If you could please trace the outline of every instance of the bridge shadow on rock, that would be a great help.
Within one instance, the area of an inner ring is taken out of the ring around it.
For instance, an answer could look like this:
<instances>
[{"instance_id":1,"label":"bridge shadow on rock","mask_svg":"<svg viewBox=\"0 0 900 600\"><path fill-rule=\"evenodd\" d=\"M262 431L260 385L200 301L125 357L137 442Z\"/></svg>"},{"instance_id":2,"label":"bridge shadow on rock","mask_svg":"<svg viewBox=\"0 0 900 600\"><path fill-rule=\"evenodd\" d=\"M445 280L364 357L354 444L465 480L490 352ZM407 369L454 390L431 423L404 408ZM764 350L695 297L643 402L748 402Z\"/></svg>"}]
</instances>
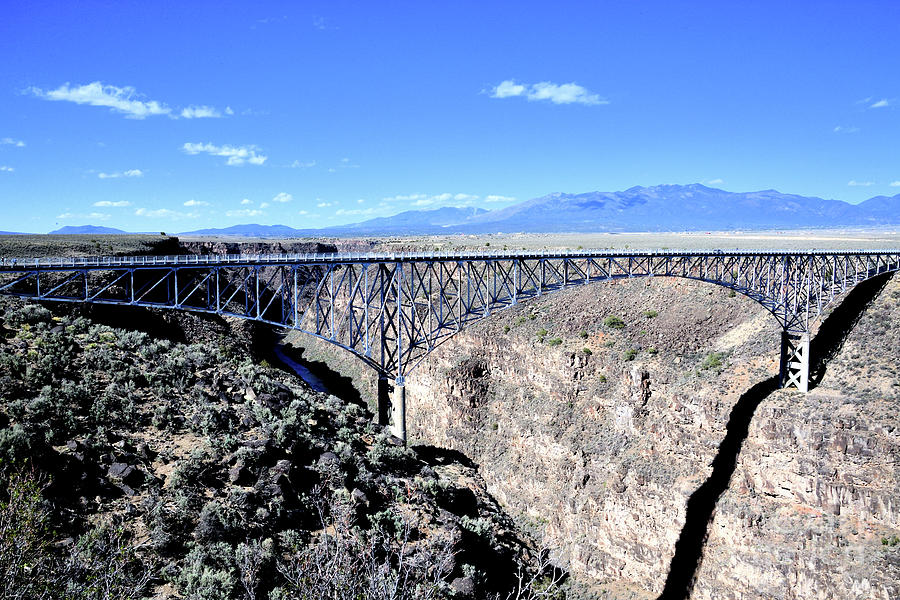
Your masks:
<instances>
[{"instance_id":1,"label":"bridge shadow on rock","mask_svg":"<svg viewBox=\"0 0 900 600\"><path fill-rule=\"evenodd\" d=\"M843 346L845 340L870 305L880 294L894 274L888 273L862 282L852 289L842 303L834 309L823 322L816 336L810 343L810 369L809 388L812 389L820 384L825 374L828 364L837 354Z\"/></svg>"},{"instance_id":2,"label":"bridge shadow on rock","mask_svg":"<svg viewBox=\"0 0 900 600\"><path fill-rule=\"evenodd\" d=\"M284 353L291 359L307 369L312 375L326 386L329 393L347 402L353 403L370 410L351 378L331 368L326 362L308 360L304 358L305 349L291 344L286 344L280 347ZM284 366L289 370L296 373L288 364ZM278 362L282 363L274 354L272 358Z\"/></svg>"},{"instance_id":3,"label":"bridge shadow on rock","mask_svg":"<svg viewBox=\"0 0 900 600\"><path fill-rule=\"evenodd\" d=\"M663 591L657 600L686 600L692 592L696 575L703 558L703 553L718 500L729 486L744 441L748 434L751 420L759 404L780 387L779 376L772 376L756 384L742 395L732 409L724 438L712 463L713 469L709 477L688 499L685 522L678 540ZM861 283L854 288L837 308L824 320L810 346L811 364L811 388L822 380L827 364L838 352L866 309L884 288L892 274L888 274Z\"/></svg>"}]
</instances>

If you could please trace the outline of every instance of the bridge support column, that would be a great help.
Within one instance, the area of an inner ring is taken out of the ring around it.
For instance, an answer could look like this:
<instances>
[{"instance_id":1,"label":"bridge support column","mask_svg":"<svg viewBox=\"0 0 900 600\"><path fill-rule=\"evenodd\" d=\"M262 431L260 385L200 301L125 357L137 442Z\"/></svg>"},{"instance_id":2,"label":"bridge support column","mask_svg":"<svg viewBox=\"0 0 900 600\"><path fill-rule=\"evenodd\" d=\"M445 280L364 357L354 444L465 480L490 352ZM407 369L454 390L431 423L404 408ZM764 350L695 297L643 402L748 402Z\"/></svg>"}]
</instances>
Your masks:
<instances>
[{"instance_id":1,"label":"bridge support column","mask_svg":"<svg viewBox=\"0 0 900 600\"><path fill-rule=\"evenodd\" d=\"M782 334L780 375L782 388L795 388L803 392L808 392L809 382L809 371L810 359L809 355L810 341L808 333L798 334L792 334L784 330Z\"/></svg>"},{"instance_id":2,"label":"bridge support column","mask_svg":"<svg viewBox=\"0 0 900 600\"><path fill-rule=\"evenodd\" d=\"M406 399L405 384L402 378L398 378L394 386L393 394L391 400L391 422L390 429L392 434L400 439L405 443L407 439L406 420Z\"/></svg>"},{"instance_id":3,"label":"bridge support column","mask_svg":"<svg viewBox=\"0 0 900 600\"><path fill-rule=\"evenodd\" d=\"M377 425L386 426L390 425L391 399L390 400L391 390L391 386L387 377L379 374L377 390Z\"/></svg>"},{"instance_id":4,"label":"bridge support column","mask_svg":"<svg viewBox=\"0 0 900 600\"><path fill-rule=\"evenodd\" d=\"M391 434L406 442L406 405L405 384L403 378L398 378L394 382L390 382L387 377L380 376L378 382L378 397L377 401L378 425L389 426Z\"/></svg>"}]
</instances>

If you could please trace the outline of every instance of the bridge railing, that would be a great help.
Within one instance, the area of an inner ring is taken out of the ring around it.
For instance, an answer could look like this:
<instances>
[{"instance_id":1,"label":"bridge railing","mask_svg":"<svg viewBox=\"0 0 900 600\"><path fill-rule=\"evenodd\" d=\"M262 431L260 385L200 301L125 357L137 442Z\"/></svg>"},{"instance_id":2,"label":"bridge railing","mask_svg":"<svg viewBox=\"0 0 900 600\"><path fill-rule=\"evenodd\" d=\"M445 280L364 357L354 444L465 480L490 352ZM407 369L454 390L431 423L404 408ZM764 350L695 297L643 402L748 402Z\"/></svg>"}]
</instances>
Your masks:
<instances>
[{"instance_id":1,"label":"bridge railing","mask_svg":"<svg viewBox=\"0 0 900 600\"><path fill-rule=\"evenodd\" d=\"M304 253L201 255L196 254L153 256L51 257L37 258L0 258L0 268L17 270L59 268L84 268L234 264L323 263L350 262L436 261L481 259L485 260L571 258L607 256L627 257L660 256L788 256L794 257L819 255L846 256L896 254L897 250L848 250L844 251L814 250L807 251L785 250L672 250L668 249L646 250L621 250L592 249L588 250L493 251L387 252Z\"/></svg>"}]
</instances>

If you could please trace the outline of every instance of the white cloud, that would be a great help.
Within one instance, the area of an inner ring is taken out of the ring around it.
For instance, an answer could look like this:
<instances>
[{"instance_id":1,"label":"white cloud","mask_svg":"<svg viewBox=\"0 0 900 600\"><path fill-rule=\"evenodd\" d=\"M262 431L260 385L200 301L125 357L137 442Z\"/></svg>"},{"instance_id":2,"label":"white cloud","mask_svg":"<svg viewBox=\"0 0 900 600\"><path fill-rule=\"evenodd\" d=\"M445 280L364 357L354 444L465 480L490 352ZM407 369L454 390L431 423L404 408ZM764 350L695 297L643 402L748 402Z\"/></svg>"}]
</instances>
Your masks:
<instances>
[{"instance_id":1,"label":"white cloud","mask_svg":"<svg viewBox=\"0 0 900 600\"><path fill-rule=\"evenodd\" d=\"M891 102L887 99L882 99L875 102L868 107L871 108L878 108L887 107L891 105Z\"/></svg>"},{"instance_id":2,"label":"white cloud","mask_svg":"<svg viewBox=\"0 0 900 600\"><path fill-rule=\"evenodd\" d=\"M25 142L8 137L0 139L0 145L12 145L16 147L25 147Z\"/></svg>"},{"instance_id":3,"label":"white cloud","mask_svg":"<svg viewBox=\"0 0 900 600\"><path fill-rule=\"evenodd\" d=\"M134 87L119 87L111 85L104 85L98 81L88 84L72 87L67 83L54 90L44 91L38 88L30 88L31 93L46 100L59 101L65 101L95 106L108 107L117 112L124 113L127 118L143 119L149 116L162 115L170 115L172 110L161 102L140 100Z\"/></svg>"},{"instance_id":4,"label":"white cloud","mask_svg":"<svg viewBox=\"0 0 900 600\"><path fill-rule=\"evenodd\" d=\"M506 202L513 202L517 199L514 197L510 197L499 195L487 195L484 200L489 203Z\"/></svg>"},{"instance_id":5,"label":"white cloud","mask_svg":"<svg viewBox=\"0 0 900 600\"><path fill-rule=\"evenodd\" d=\"M330 202L326 202L322 201L324 202L318 202L317 205L318 208L331 207L335 203Z\"/></svg>"},{"instance_id":6,"label":"white cloud","mask_svg":"<svg viewBox=\"0 0 900 600\"><path fill-rule=\"evenodd\" d=\"M267 202L264 202L260 204L260 208L263 209L267 208L271 205Z\"/></svg>"},{"instance_id":7,"label":"white cloud","mask_svg":"<svg viewBox=\"0 0 900 600\"><path fill-rule=\"evenodd\" d=\"M0 172L13 172L16 170L12 167L4 165L0 165Z\"/></svg>"},{"instance_id":8,"label":"white cloud","mask_svg":"<svg viewBox=\"0 0 900 600\"><path fill-rule=\"evenodd\" d=\"M248 205L252 204L252 201L249 199L245 198L241 200L240 204L243 205Z\"/></svg>"},{"instance_id":9,"label":"white cloud","mask_svg":"<svg viewBox=\"0 0 900 600\"><path fill-rule=\"evenodd\" d=\"M383 202L398 202L415 200L427 197L423 194L412 194L410 195L395 195L397 196L383 198Z\"/></svg>"},{"instance_id":10,"label":"white cloud","mask_svg":"<svg viewBox=\"0 0 900 600\"><path fill-rule=\"evenodd\" d=\"M367 208L365 209L340 209L336 211L335 215L340 216L369 215L375 213L377 209L375 208Z\"/></svg>"},{"instance_id":11,"label":"white cloud","mask_svg":"<svg viewBox=\"0 0 900 600\"><path fill-rule=\"evenodd\" d=\"M203 153L227 158L226 164L233 166L241 165L248 163L255 165L262 165L267 159L266 155L257 154L258 149L255 145L245 146L231 146L229 145L219 146L209 143L204 144L198 143L185 143L181 149L186 153L192 155Z\"/></svg>"},{"instance_id":12,"label":"white cloud","mask_svg":"<svg viewBox=\"0 0 900 600\"><path fill-rule=\"evenodd\" d=\"M226 106L225 110L225 114L230 116L235 114L233 109L229 106Z\"/></svg>"},{"instance_id":13,"label":"white cloud","mask_svg":"<svg viewBox=\"0 0 900 600\"><path fill-rule=\"evenodd\" d=\"M316 166L316 161L303 162L296 160L289 166L292 168L310 168Z\"/></svg>"},{"instance_id":14,"label":"white cloud","mask_svg":"<svg viewBox=\"0 0 900 600\"><path fill-rule=\"evenodd\" d=\"M132 178L135 177L141 177L144 175L144 171L137 169L132 169L122 172L106 173L102 172L98 173L98 177L101 179Z\"/></svg>"},{"instance_id":15,"label":"white cloud","mask_svg":"<svg viewBox=\"0 0 900 600\"><path fill-rule=\"evenodd\" d=\"M719 178L715 178L706 182L707 185L718 185L724 183L723 179Z\"/></svg>"},{"instance_id":16,"label":"white cloud","mask_svg":"<svg viewBox=\"0 0 900 600\"><path fill-rule=\"evenodd\" d=\"M874 182L868 181L862 181L850 180L847 185L849 186L860 187L868 187L874 185Z\"/></svg>"},{"instance_id":17,"label":"white cloud","mask_svg":"<svg viewBox=\"0 0 900 600\"><path fill-rule=\"evenodd\" d=\"M220 118L223 114L213 107L202 105L198 106L189 106L181 110L180 116L187 119L200 118Z\"/></svg>"},{"instance_id":18,"label":"white cloud","mask_svg":"<svg viewBox=\"0 0 900 600\"><path fill-rule=\"evenodd\" d=\"M209 206L209 203L205 201L200 201L193 199L191 199L187 201L182 204L186 207L205 206Z\"/></svg>"},{"instance_id":19,"label":"white cloud","mask_svg":"<svg viewBox=\"0 0 900 600\"><path fill-rule=\"evenodd\" d=\"M435 203L435 198L422 198L415 201L410 205L415 206L427 206Z\"/></svg>"},{"instance_id":20,"label":"white cloud","mask_svg":"<svg viewBox=\"0 0 900 600\"><path fill-rule=\"evenodd\" d=\"M517 84L512 80L505 80L493 89L491 97L496 98L504 98L524 95L526 92L526 86L521 84Z\"/></svg>"},{"instance_id":21,"label":"white cloud","mask_svg":"<svg viewBox=\"0 0 900 600\"><path fill-rule=\"evenodd\" d=\"M900 187L900 180L896 181L894 181L889 184L892 187Z\"/></svg>"},{"instance_id":22,"label":"white cloud","mask_svg":"<svg viewBox=\"0 0 900 600\"><path fill-rule=\"evenodd\" d=\"M495 87L489 95L493 98L503 98L523 96L530 101L549 101L555 104L573 104L594 105L609 104L607 100L579 85L573 82L561 84L557 84L550 82L541 82L533 84L519 84L512 80L505 80Z\"/></svg>"},{"instance_id":23,"label":"white cloud","mask_svg":"<svg viewBox=\"0 0 900 600\"><path fill-rule=\"evenodd\" d=\"M308 211L304 210L299 210L298 213L300 215L307 215L309 214Z\"/></svg>"},{"instance_id":24,"label":"white cloud","mask_svg":"<svg viewBox=\"0 0 900 600\"><path fill-rule=\"evenodd\" d=\"M227 217L251 217L260 216L264 214L263 210L253 209L240 209L238 210L230 210L225 213Z\"/></svg>"},{"instance_id":25,"label":"white cloud","mask_svg":"<svg viewBox=\"0 0 900 600\"><path fill-rule=\"evenodd\" d=\"M285 203L290 202L294 199L290 193L281 192L275 196L271 201L279 203Z\"/></svg>"},{"instance_id":26,"label":"white cloud","mask_svg":"<svg viewBox=\"0 0 900 600\"><path fill-rule=\"evenodd\" d=\"M66 212L55 217L59 220L107 220L112 216L109 214L96 212L92 212L87 214Z\"/></svg>"},{"instance_id":27,"label":"white cloud","mask_svg":"<svg viewBox=\"0 0 900 600\"><path fill-rule=\"evenodd\" d=\"M151 218L168 218L173 219L194 218L198 215L195 213L185 213L164 208L152 210L144 208L136 208L134 215Z\"/></svg>"},{"instance_id":28,"label":"white cloud","mask_svg":"<svg viewBox=\"0 0 900 600\"><path fill-rule=\"evenodd\" d=\"M846 134L856 133L860 131L859 127L851 126L839 126L834 126L833 131L835 133L848 133Z\"/></svg>"},{"instance_id":29,"label":"white cloud","mask_svg":"<svg viewBox=\"0 0 900 600\"><path fill-rule=\"evenodd\" d=\"M357 204L362 204L366 202L366 200L361 198L357 200Z\"/></svg>"},{"instance_id":30,"label":"white cloud","mask_svg":"<svg viewBox=\"0 0 900 600\"><path fill-rule=\"evenodd\" d=\"M92 206L99 207L127 207L131 205L130 201L123 200L119 201L100 201L94 202Z\"/></svg>"}]
</instances>

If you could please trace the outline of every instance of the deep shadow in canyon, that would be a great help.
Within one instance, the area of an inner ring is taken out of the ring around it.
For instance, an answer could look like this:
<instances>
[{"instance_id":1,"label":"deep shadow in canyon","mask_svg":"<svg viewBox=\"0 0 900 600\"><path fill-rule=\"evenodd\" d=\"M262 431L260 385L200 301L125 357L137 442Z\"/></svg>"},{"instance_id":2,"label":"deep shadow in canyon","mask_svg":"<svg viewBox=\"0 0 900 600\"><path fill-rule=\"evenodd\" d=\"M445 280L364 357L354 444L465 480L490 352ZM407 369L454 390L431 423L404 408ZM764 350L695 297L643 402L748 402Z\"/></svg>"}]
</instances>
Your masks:
<instances>
[{"instance_id":1,"label":"deep shadow in canyon","mask_svg":"<svg viewBox=\"0 0 900 600\"><path fill-rule=\"evenodd\" d=\"M709 477L688 499L685 522L677 542L664 588L657 600L685 600L690 597L698 570L703 558L703 553L718 500L728 487L744 441L748 435L750 423L758 406L771 394L779 388L779 375L774 375L756 384L741 396L731 411L724 438L712 463L713 469ZM869 305L876 299L889 281L891 273L859 283L823 322L810 344L810 390L823 380L828 362L838 353L844 342Z\"/></svg>"}]
</instances>

